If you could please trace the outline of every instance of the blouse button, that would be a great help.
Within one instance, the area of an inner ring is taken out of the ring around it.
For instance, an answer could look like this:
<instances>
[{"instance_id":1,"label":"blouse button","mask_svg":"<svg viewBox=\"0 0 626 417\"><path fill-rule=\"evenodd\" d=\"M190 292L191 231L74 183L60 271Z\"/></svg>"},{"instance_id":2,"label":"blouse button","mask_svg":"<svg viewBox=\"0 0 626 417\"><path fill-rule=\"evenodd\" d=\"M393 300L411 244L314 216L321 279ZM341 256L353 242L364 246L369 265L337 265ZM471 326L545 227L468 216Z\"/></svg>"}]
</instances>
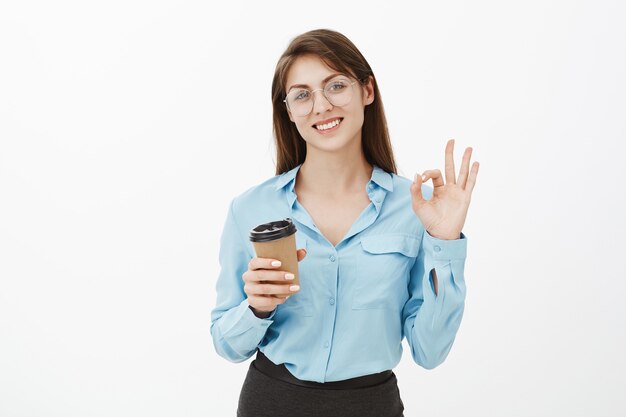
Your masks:
<instances>
[{"instance_id":1,"label":"blouse button","mask_svg":"<svg viewBox=\"0 0 626 417\"><path fill-rule=\"evenodd\" d=\"M435 253L436 252L440 252L441 250L440 246L434 246Z\"/></svg>"},{"instance_id":2,"label":"blouse button","mask_svg":"<svg viewBox=\"0 0 626 417\"><path fill-rule=\"evenodd\" d=\"M335 300L334 298L330 298L329 302L331 304L329 305L333 305L335 304Z\"/></svg>"},{"instance_id":3,"label":"blouse button","mask_svg":"<svg viewBox=\"0 0 626 417\"><path fill-rule=\"evenodd\" d=\"M334 255L330 255L329 258L331 262L335 262L336 259Z\"/></svg>"}]
</instances>

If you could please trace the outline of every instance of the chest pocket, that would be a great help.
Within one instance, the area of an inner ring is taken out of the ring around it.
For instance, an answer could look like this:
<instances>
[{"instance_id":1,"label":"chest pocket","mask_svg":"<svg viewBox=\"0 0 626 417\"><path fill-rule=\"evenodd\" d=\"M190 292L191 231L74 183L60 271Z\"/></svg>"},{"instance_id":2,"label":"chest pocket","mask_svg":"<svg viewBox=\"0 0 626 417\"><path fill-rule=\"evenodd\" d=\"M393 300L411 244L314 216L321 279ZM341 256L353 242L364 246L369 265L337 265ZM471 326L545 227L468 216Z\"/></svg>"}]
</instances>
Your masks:
<instances>
[{"instance_id":1,"label":"chest pocket","mask_svg":"<svg viewBox=\"0 0 626 417\"><path fill-rule=\"evenodd\" d=\"M401 309L408 292L408 277L410 268L413 264L421 243L418 238L411 235L393 233L395 234L368 235L360 238L360 245L357 249L357 261L355 289L353 294L352 309L375 309L379 308L396 309Z\"/></svg>"},{"instance_id":2,"label":"chest pocket","mask_svg":"<svg viewBox=\"0 0 626 417\"><path fill-rule=\"evenodd\" d=\"M296 231L296 249L303 249L307 250L307 255L303 260L298 263L298 274L301 288L299 292L288 298L284 303L277 306L277 314L282 311L286 314L294 314L306 316L311 316L313 312L313 307L312 303L313 297L312 293L313 289L311 284L313 279L307 264L305 264L310 256L307 245L307 238L301 231Z\"/></svg>"}]
</instances>

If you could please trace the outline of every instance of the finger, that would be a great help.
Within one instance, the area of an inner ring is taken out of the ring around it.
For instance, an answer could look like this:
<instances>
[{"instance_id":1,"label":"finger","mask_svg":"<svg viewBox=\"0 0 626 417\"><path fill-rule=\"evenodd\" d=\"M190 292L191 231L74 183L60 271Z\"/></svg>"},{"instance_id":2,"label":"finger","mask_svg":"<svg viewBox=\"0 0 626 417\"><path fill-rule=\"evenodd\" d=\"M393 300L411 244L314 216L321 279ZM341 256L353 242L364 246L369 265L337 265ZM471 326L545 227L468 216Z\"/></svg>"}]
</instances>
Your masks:
<instances>
[{"instance_id":1,"label":"finger","mask_svg":"<svg viewBox=\"0 0 626 417\"><path fill-rule=\"evenodd\" d=\"M263 281L276 281L278 282L283 281L288 282L294 280L294 274L287 271L282 271L264 270L260 269L262 270L247 271L243 274L243 278L245 282L249 282L251 283Z\"/></svg>"},{"instance_id":2,"label":"finger","mask_svg":"<svg viewBox=\"0 0 626 417\"><path fill-rule=\"evenodd\" d=\"M465 151L462 161L459 177L457 182L461 187L461 188L465 189L469 168L469 164L472 152L472 148L468 147Z\"/></svg>"},{"instance_id":3,"label":"finger","mask_svg":"<svg viewBox=\"0 0 626 417\"><path fill-rule=\"evenodd\" d=\"M429 178L432 179L434 188L435 187L439 187L444 185L444 183L441 171L439 169L435 169L433 170L429 170L425 171L423 175L424 179L424 182L427 182Z\"/></svg>"},{"instance_id":4,"label":"finger","mask_svg":"<svg viewBox=\"0 0 626 417\"><path fill-rule=\"evenodd\" d=\"M418 207L422 205L425 201L421 190L422 184L422 176L416 173L414 177L413 183L411 185L410 190L412 197L413 205Z\"/></svg>"},{"instance_id":5,"label":"finger","mask_svg":"<svg viewBox=\"0 0 626 417\"><path fill-rule=\"evenodd\" d=\"M275 304L281 304L285 302L291 295L281 294L268 294L266 295L255 295L255 297L264 297L269 299L275 301Z\"/></svg>"},{"instance_id":6,"label":"finger","mask_svg":"<svg viewBox=\"0 0 626 417\"><path fill-rule=\"evenodd\" d=\"M249 295L248 298L257 297L261 297L266 298L272 300L281 300L281 302L283 302L291 296L292 294L286 295L288 294L257 294L259 295L253 294L255 295Z\"/></svg>"},{"instance_id":7,"label":"finger","mask_svg":"<svg viewBox=\"0 0 626 417\"><path fill-rule=\"evenodd\" d=\"M280 267L282 263L278 260L269 258L264 258L254 257L249 261L248 267L250 270L267 269L276 269Z\"/></svg>"},{"instance_id":8,"label":"finger","mask_svg":"<svg viewBox=\"0 0 626 417\"><path fill-rule=\"evenodd\" d=\"M283 300L283 302L290 297L290 295L286 295L282 294L283 295L267 295L268 297L272 297L281 300Z\"/></svg>"},{"instance_id":9,"label":"finger","mask_svg":"<svg viewBox=\"0 0 626 417\"><path fill-rule=\"evenodd\" d=\"M297 285L280 285L265 283L247 283L244 286L244 292L249 295L273 295L277 294L285 296L294 293L298 292L301 288Z\"/></svg>"},{"instance_id":10,"label":"finger","mask_svg":"<svg viewBox=\"0 0 626 417\"><path fill-rule=\"evenodd\" d=\"M455 175L454 154L453 154L455 139L450 139L447 143L445 154L445 162L446 184L455 184L456 182Z\"/></svg>"},{"instance_id":11,"label":"finger","mask_svg":"<svg viewBox=\"0 0 626 417\"><path fill-rule=\"evenodd\" d=\"M298 249L297 252L297 259L299 263L305 257L307 253L306 249Z\"/></svg>"},{"instance_id":12,"label":"finger","mask_svg":"<svg viewBox=\"0 0 626 417\"><path fill-rule=\"evenodd\" d=\"M476 182L476 178L478 173L479 167L479 162L475 161L472 166L467 182L465 190L466 189L471 194L474 188Z\"/></svg>"}]
</instances>

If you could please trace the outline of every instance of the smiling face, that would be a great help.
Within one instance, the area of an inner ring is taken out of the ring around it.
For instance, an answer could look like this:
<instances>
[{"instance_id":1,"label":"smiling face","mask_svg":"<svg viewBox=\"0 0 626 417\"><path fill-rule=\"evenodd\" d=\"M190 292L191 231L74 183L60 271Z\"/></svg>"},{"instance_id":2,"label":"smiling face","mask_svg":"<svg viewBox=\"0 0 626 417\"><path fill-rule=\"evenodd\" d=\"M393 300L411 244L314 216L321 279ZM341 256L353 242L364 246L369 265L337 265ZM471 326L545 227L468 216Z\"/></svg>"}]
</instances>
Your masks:
<instances>
[{"instance_id":1,"label":"smiling face","mask_svg":"<svg viewBox=\"0 0 626 417\"><path fill-rule=\"evenodd\" d=\"M360 145L365 106L370 104L374 101L373 86L370 78L365 86L358 82L352 74L341 74L329 67L316 55L304 55L297 58L288 72L285 85L288 94L297 85L310 91L326 87L325 78L332 83L339 76L352 82L357 81L353 85L353 94L349 103L341 107L332 105L326 98L321 90L314 93L314 102L312 111L307 116L297 116L288 111L290 120L295 124L298 131L307 144L307 149L314 148L325 151L334 151L348 147L352 147L356 144Z\"/></svg>"}]
</instances>

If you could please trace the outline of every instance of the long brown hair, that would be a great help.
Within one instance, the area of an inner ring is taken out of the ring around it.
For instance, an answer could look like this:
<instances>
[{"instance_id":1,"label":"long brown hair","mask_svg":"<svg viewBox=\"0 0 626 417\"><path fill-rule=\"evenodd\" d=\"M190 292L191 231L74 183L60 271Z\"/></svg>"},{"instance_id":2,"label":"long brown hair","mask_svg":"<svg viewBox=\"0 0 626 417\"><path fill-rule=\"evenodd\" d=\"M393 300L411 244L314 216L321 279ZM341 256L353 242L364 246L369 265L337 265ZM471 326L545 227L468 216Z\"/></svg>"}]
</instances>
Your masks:
<instances>
[{"instance_id":1,"label":"long brown hair","mask_svg":"<svg viewBox=\"0 0 626 417\"><path fill-rule=\"evenodd\" d=\"M283 100L286 95L286 79L289 69L298 57L305 54L313 54L319 56L332 70L352 75L363 85L370 76L373 82L374 101L365 107L362 131L362 146L367 163L378 166L387 172L397 174L396 166L381 98L373 71L363 55L349 39L341 33L327 29L315 29L294 37L279 59L275 71L272 84L273 129L277 152L276 175L289 171L305 161L306 153L306 143L300 135L294 123L290 120Z\"/></svg>"}]
</instances>

